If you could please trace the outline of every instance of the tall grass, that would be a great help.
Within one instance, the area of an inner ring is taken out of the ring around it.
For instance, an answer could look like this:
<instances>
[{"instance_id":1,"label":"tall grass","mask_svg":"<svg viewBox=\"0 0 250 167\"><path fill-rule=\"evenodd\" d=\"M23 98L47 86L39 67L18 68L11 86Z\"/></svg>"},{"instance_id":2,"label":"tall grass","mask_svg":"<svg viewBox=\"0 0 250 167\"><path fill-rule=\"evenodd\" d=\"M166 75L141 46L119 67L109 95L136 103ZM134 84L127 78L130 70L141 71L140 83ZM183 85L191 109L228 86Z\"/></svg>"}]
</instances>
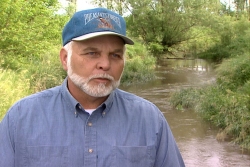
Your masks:
<instances>
[{"instance_id":1,"label":"tall grass","mask_svg":"<svg viewBox=\"0 0 250 167\"><path fill-rule=\"evenodd\" d=\"M53 87L61 84L65 77L66 77L66 73L63 69L60 62L59 55L59 51L60 47L55 47L54 49L40 56L40 58L38 59L33 60L30 64L25 66L24 68L29 70L26 76L30 81L30 88L32 92L36 92Z\"/></svg>"},{"instance_id":2,"label":"tall grass","mask_svg":"<svg viewBox=\"0 0 250 167\"><path fill-rule=\"evenodd\" d=\"M10 56L6 59L13 62L9 64L17 64L13 69L6 66L6 60L3 56L5 55L0 54L1 62L6 68L0 67L0 95L1 93L0 99L1 103L0 104L0 121L5 113L11 105L18 100L30 94L52 87L61 84L61 83L66 75L65 74L61 67L58 54L58 46L53 49L42 55L38 58L36 57L33 59L29 59L14 57L14 55L7 55Z\"/></svg>"},{"instance_id":3,"label":"tall grass","mask_svg":"<svg viewBox=\"0 0 250 167\"><path fill-rule=\"evenodd\" d=\"M122 80L121 79L122 84L133 84L145 82L151 80L155 78L154 71L156 63L156 58L150 55L150 53L149 53L144 45L138 42L134 44L136 45L130 46L127 49L127 51L125 67L123 75Z\"/></svg>"},{"instance_id":4,"label":"tall grass","mask_svg":"<svg viewBox=\"0 0 250 167\"><path fill-rule=\"evenodd\" d=\"M25 77L28 71L27 70L19 72L15 72L11 70L6 70L0 69L0 83L1 81L0 88L0 95L1 93L0 99L1 103L0 104L0 121L8 108L15 102L21 98L31 93L30 89L29 80L29 79Z\"/></svg>"}]
</instances>

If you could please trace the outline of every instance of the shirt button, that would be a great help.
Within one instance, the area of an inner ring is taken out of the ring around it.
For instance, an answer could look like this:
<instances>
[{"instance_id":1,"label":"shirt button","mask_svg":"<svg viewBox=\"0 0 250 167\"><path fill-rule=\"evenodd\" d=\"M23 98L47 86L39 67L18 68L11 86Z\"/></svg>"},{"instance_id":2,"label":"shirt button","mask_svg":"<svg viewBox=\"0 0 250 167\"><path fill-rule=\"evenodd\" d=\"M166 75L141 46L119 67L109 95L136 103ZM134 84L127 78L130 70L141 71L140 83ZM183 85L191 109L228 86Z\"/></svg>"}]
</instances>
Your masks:
<instances>
[{"instance_id":1,"label":"shirt button","mask_svg":"<svg viewBox=\"0 0 250 167\"><path fill-rule=\"evenodd\" d=\"M102 115L104 116L106 113L107 112L103 112Z\"/></svg>"},{"instance_id":2,"label":"shirt button","mask_svg":"<svg viewBox=\"0 0 250 167\"><path fill-rule=\"evenodd\" d=\"M88 126L92 126L92 123L90 122L89 121Z\"/></svg>"},{"instance_id":3,"label":"shirt button","mask_svg":"<svg viewBox=\"0 0 250 167\"><path fill-rule=\"evenodd\" d=\"M93 152L93 149L89 149L88 152L91 153Z\"/></svg>"}]
</instances>

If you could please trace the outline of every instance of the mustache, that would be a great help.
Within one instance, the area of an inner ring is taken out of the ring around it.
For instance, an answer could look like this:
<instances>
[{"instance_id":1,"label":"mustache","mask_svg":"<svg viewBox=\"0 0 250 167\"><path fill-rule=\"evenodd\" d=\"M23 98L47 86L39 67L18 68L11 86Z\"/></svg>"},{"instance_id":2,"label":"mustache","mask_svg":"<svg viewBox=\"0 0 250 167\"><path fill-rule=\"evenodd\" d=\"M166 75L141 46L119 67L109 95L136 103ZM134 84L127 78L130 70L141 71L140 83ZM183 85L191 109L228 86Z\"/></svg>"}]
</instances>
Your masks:
<instances>
[{"instance_id":1,"label":"mustache","mask_svg":"<svg viewBox=\"0 0 250 167\"><path fill-rule=\"evenodd\" d=\"M104 73L102 74L96 74L92 75L88 78L89 80L98 78L107 79L113 81L114 81L114 77L111 76L111 75Z\"/></svg>"}]
</instances>

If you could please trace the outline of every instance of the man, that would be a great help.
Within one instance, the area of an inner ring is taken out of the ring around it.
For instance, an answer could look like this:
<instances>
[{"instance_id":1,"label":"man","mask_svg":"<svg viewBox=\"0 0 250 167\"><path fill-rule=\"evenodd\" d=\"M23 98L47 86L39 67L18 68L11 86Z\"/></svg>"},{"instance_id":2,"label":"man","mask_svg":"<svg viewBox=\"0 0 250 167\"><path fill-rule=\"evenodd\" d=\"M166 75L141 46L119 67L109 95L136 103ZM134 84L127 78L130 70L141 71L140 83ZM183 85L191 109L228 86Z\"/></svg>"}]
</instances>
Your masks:
<instances>
[{"instance_id":1,"label":"man","mask_svg":"<svg viewBox=\"0 0 250 167\"><path fill-rule=\"evenodd\" d=\"M0 127L0 167L6 167L93 167L180 167L185 166L182 158L170 129L163 115L155 105L148 101L136 96L118 89L125 62L125 44L133 44L133 41L126 36L126 27L124 19L119 15L104 8L94 8L96 9L85 10L77 12L65 26L62 34L63 42L63 47L60 52L60 57L63 68L67 71L68 76L61 86L55 87L27 97L19 101L11 107L2 121Z\"/></svg>"}]
</instances>

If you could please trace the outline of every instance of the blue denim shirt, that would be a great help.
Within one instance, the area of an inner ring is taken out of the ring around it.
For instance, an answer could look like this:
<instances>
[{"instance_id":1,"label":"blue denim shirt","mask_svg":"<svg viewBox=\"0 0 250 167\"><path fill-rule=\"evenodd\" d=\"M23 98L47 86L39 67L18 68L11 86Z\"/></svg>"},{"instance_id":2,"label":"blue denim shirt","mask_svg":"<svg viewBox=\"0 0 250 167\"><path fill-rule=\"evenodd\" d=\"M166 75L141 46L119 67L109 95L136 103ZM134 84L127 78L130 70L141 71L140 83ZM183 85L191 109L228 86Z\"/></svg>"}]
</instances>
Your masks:
<instances>
[{"instance_id":1,"label":"blue denim shirt","mask_svg":"<svg viewBox=\"0 0 250 167\"><path fill-rule=\"evenodd\" d=\"M90 115L88 114L72 96L67 89L67 78L62 85L29 96L19 101L10 108L0 125L0 166L4 167L103 167L180 167L185 166L182 158L170 129L163 115L155 105L144 99L118 89L114 90L105 102L101 105Z\"/></svg>"}]
</instances>

